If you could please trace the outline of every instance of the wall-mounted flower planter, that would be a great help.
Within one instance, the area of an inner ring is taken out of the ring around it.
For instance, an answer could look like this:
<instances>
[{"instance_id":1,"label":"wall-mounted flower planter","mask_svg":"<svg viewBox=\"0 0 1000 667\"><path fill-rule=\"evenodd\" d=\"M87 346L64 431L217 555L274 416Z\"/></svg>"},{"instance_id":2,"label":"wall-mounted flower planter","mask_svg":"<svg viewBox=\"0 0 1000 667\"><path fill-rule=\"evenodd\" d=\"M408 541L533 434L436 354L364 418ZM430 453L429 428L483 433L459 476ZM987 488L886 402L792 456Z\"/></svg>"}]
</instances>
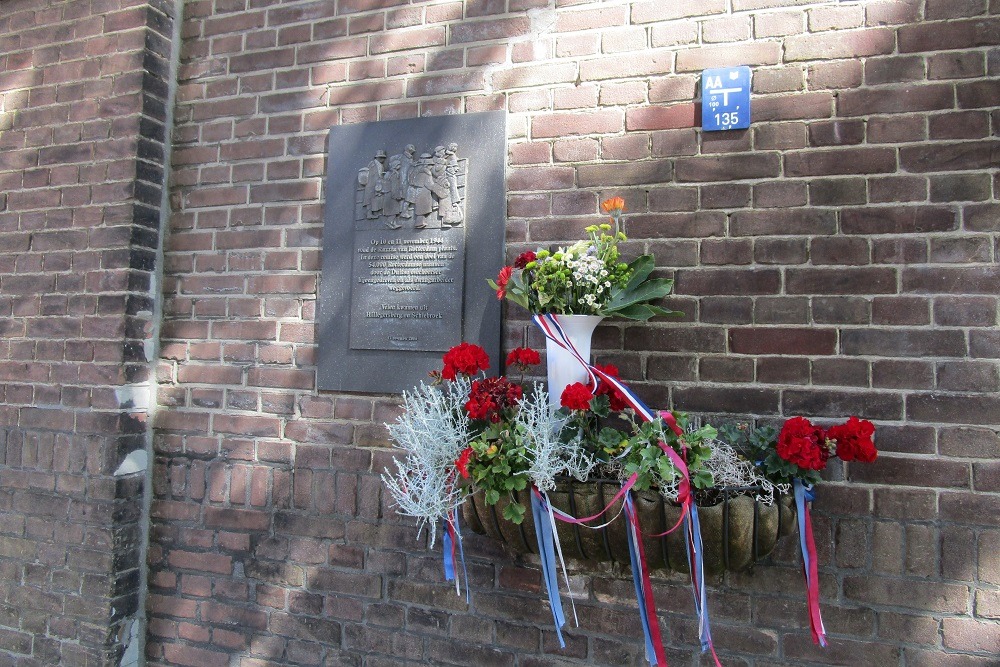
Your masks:
<instances>
[{"instance_id":1,"label":"wall-mounted flower planter","mask_svg":"<svg viewBox=\"0 0 1000 667\"><path fill-rule=\"evenodd\" d=\"M748 489L719 489L719 503L698 508L704 551L705 571L709 573L746 570L771 553L781 537L794 533L796 524L794 501L790 496L781 496L777 502L767 505L746 494ZM625 519L620 516L608 525L597 530L558 521L558 535L565 557L586 561L629 563ZM516 553L538 553L532 516L528 511L522 524L516 525L504 519L501 512L509 500L503 497L497 505L488 507L481 492L477 492L462 506L465 524L474 531L505 543ZM596 480L582 483L570 480L561 482L548 495L553 506L576 517L586 517L598 513L611 502L621 485L616 480ZM647 491L632 494L644 536L657 535L673 527L680 517L681 508L664 501L658 493ZM661 537L643 537L644 549L650 568L689 572L683 528ZM617 501L603 517L590 523L597 525L606 523L619 514L621 502ZM518 499L527 507L531 499L525 490Z\"/></svg>"}]
</instances>

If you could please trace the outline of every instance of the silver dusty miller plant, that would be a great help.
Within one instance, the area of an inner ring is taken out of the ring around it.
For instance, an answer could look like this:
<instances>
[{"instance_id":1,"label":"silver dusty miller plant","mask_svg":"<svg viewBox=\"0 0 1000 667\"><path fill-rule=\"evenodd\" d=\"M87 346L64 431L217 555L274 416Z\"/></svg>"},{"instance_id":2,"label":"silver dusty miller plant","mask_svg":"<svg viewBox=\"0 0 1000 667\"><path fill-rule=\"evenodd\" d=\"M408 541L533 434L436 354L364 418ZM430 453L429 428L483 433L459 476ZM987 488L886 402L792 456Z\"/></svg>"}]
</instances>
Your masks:
<instances>
[{"instance_id":1,"label":"silver dusty miller plant","mask_svg":"<svg viewBox=\"0 0 1000 667\"><path fill-rule=\"evenodd\" d=\"M403 393L404 411L395 424L385 424L396 447L406 453L402 460L394 457L395 472L386 469L381 477L391 494L400 513L418 518L421 530L425 523L429 526L431 547L435 543L436 529L439 522L447 518L463 501L468 491L457 485L454 476L454 463L469 441L469 418L463 407L472 382L464 376L442 385L429 385L422 383L412 391Z\"/></svg>"},{"instance_id":2,"label":"silver dusty miller plant","mask_svg":"<svg viewBox=\"0 0 1000 667\"><path fill-rule=\"evenodd\" d=\"M524 436L525 450L531 462L527 475L540 491L549 491L556 487L555 476L566 474L580 481L585 481L597 462L586 450L579 432L568 443L561 440L560 435L569 421L569 416L558 417L550 405L547 392L536 382L531 393L521 401L514 426Z\"/></svg>"}]
</instances>

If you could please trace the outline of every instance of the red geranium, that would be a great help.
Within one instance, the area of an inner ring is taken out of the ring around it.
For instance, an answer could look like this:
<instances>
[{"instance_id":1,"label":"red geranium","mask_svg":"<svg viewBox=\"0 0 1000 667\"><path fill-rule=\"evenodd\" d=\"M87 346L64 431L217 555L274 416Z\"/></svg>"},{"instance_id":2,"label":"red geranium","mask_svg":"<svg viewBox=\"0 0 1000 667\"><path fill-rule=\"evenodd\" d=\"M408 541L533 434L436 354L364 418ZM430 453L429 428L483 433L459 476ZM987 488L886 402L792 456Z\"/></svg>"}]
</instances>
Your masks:
<instances>
[{"instance_id":1,"label":"red geranium","mask_svg":"<svg viewBox=\"0 0 1000 667\"><path fill-rule=\"evenodd\" d=\"M594 396L590 389L584 384L578 382L569 385L563 390L560 401L562 406L571 410L586 410L590 408L590 403Z\"/></svg>"},{"instance_id":2,"label":"red geranium","mask_svg":"<svg viewBox=\"0 0 1000 667\"><path fill-rule=\"evenodd\" d=\"M821 470L825 468L829 453L824 446L825 438L822 429L812 424L808 419L801 417L794 417L785 422L778 437L777 454L783 459L804 469L815 470Z\"/></svg>"},{"instance_id":3,"label":"red geranium","mask_svg":"<svg viewBox=\"0 0 1000 667\"><path fill-rule=\"evenodd\" d=\"M496 279L497 291L497 299L502 300L506 295L506 287L513 272L513 266L505 266L500 271Z\"/></svg>"},{"instance_id":4,"label":"red geranium","mask_svg":"<svg viewBox=\"0 0 1000 667\"><path fill-rule=\"evenodd\" d=\"M540 364L540 356L538 352L532 349L519 347L511 351L508 355L506 361L506 366L518 365L524 367Z\"/></svg>"},{"instance_id":5,"label":"red geranium","mask_svg":"<svg viewBox=\"0 0 1000 667\"><path fill-rule=\"evenodd\" d=\"M518 256L515 261L513 266L517 269L525 269L528 263L536 261L537 257L535 253L531 251L527 251Z\"/></svg>"},{"instance_id":6,"label":"red geranium","mask_svg":"<svg viewBox=\"0 0 1000 667\"><path fill-rule=\"evenodd\" d=\"M455 464L456 468L462 477L463 478L469 478L468 465L474 453L473 447L466 447L461 453L458 459L456 459Z\"/></svg>"},{"instance_id":7,"label":"red geranium","mask_svg":"<svg viewBox=\"0 0 1000 667\"><path fill-rule=\"evenodd\" d=\"M451 348L443 357L444 368L441 372L441 378L448 380L454 380L459 373L470 376L474 375L480 371L486 371L489 367L489 358L484 349L477 345L464 342Z\"/></svg>"},{"instance_id":8,"label":"red geranium","mask_svg":"<svg viewBox=\"0 0 1000 667\"><path fill-rule=\"evenodd\" d=\"M501 419L501 411L516 404L523 396L522 388L503 377L497 378L487 378L474 381L471 387L465 408L470 418L490 421L497 424Z\"/></svg>"},{"instance_id":9,"label":"red geranium","mask_svg":"<svg viewBox=\"0 0 1000 667\"><path fill-rule=\"evenodd\" d=\"M627 408L628 404L620 391L607 381L602 381L598 386L597 390L595 395L608 395L610 402L610 409L614 411L621 411ZM614 364L600 365L594 364L594 368L613 378L619 378L619 370Z\"/></svg>"},{"instance_id":10,"label":"red geranium","mask_svg":"<svg viewBox=\"0 0 1000 667\"><path fill-rule=\"evenodd\" d=\"M861 420L855 416L851 416L844 424L831 427L827 432L827 437L836 441L836 455L843 460L852 461L873 462L877 457L877 451L872 439L875 428L871 421Z\"/></svg>"}]
</instances>

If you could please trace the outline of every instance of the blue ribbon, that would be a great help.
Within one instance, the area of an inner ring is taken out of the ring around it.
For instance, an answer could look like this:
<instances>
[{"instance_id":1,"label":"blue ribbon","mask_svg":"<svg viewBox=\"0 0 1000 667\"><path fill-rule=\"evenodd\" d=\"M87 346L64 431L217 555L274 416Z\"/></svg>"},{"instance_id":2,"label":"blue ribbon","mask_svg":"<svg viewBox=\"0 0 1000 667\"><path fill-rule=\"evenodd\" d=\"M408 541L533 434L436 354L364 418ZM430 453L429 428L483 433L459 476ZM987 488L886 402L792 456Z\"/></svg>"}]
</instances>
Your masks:
<instances>
[{"instance_id":1,"label":"blue ribbon","mask_svg":"<svg viewBox=\"0 0 1000 667\"><path fill-rule=\"evenodd\" d=\"M456 569L454 559L454 545L457 544L463 574L466 584L466 597L467 603L471 603L471 594L469 588L469 581L459 525L458 513L456 511L453 523L449 524L448 520L443 520L443 562L445 581L452 581L456 580ZM456 538L452 539L452 530L453 530Z\"/></svg>"},{"instance_id":2,"label":"blue ribbon","mask_svg":"<svg viewBox=\"0 0 1000 667\"><path fill-rule=\"evenodd\" d=\"M815 499L815 493L812 486L806 488L799 479L793 479L793 489L797 512L797 521L799 532L799 540L807 578L808 576L810 561L810 557L806 539L805 522L806 502L811 501Z\"/></svg>"},{"instance_id":3,"label":"blue ribbon","mask_svg":"<svg viewBox=\"0 0 1000 667\"><path fill-rule=\"evenodd\" d=\"M703 652L712 649L712 642L705 590L703 553L704 554L697 503L691 502L689 514L684 520L689 522L688 534L693 543L693 548L695 559L693 565L691 562L690 553L692 549L688 550L689 567L693 567L692 572L697 578L698 585L693 588L695 606L700 625L700 640Z\"/></svg>"},{"instance_id":4,"label":"blue ribbon","mask_svg":"<svg viewBox=\"0 0 1000 667\"><path fill-rule=\"evenodd\" d=\"M561 629L565 624L565 619L558 584L556 561L552 528L547 509L535 493L531 493L531 505L541 564L542 576L548 595L549 605L553 616L557 637L561 648L566 648Z\"/></svg>"},{"instance_id":5,"label":"blue ribbon","mask_svg":"<svg viewBox=\"0 0 1000 667\"><path fill-rule=\"evenodd\" d=\"M631 492L624 497L624 508L627 523L626 530L632 575L640 614L640 618L645 642L646 657L651 665L658 665L656 654L653 644L646 606L641 573L641 565L634 535L635 520L635 511L632 501Z\"/></svg>"},{"instance_id":6,"label":"blue ribbon","mask_svg":"<svg viewBox=\"0 0 1000 667\"><path fill-rule=\"evenodd\" d=\"M455 570L453 556L453 542L451 536L451 528L447 520L442 520L443 536L443 562L445 581L453 581L455 578Z\"/></svg>"}]
</instances>

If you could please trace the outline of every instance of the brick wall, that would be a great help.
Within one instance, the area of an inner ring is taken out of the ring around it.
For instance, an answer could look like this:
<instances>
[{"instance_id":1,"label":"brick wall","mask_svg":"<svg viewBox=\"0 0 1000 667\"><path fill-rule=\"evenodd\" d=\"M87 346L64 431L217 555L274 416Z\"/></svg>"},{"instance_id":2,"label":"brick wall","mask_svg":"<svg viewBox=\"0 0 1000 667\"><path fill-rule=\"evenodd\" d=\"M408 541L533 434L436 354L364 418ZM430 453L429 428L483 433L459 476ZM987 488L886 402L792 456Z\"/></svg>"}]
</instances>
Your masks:
<instances>
[{"instance_id":1,"label":"brick wall","mask_svg":"<svg viewBox=\"0 0 1000 667\"><path fill-rule=\"evenodd\" d=\"M332 124L502 108L508 110L508 253L576 238L606 195L626 196L632 247L655 251L663 272L675 274L683 322L603 325L596 346L650 403L715 415L778 419L799 413L824 420L855 413L878 422L881 459L872 466L832 470L816 504L823 604L832 647L820 652L810 644L795 546L787 543L769 566L710 582L713 635L727 665L992 665L1000 643L1000 448L997 154L1000 5L994 0L599 2L588 0L468 0L464 2L195 0L185 3L160 357L147 654L152 664L509 665L642 664L642 647L627 573L576 570L581 625L557 651L535 570L474 535L466 538L473 586L471 606L442 582L439 560L389 508L376 475L390 460L382 424L397 413L394 397L317 393L313 325L319 261L325 133ZM0 554L6 604L0 648L16 658L55 645L104 646L107 608L95 612L93 582L109 583L106 559L91 578L85 555L113 552L113 506L138 480L114 486L109 474L137 440L118 437L142 430L109 389L142 380L136 346L144 319L112 298L144 290L149 265L130 263L156 244L144 235L148 154L132 146L118 162L119 138L144 133L132 70L71 54L89 42L77 3L6 2L0 8L0 122L1 315L6 459L2 505L9 522ZM703 135L697 128L699 70L740 63L754 67L754 125L747 131ZM699 664L690 598L682 577L660 575L655 583L671 664ZM101 54L143 49L138 12L94 2L92 20L121 41L92 46ZM27 589L52 607L41 615L14 611ZM510 309L506 338L519 341L525 314ZM44 78L22 64L35 63L75 63ZM119 77L130 99L102 107L92 99L116 100ZM99 239L129 229L108 249ZM83 79L112 90L71 85Z\"/></svg>"},{"instance_id":2,"label":"brick wall","mask_svg":"<svg viewBox=\"0 0 1000 667\"><path fill-rule=\"evenodd\" d=\"M0 661L4 665L76 665L137 664L141 657L140 598L145 453L150 444L145 418L152 367L145 350L152 341L153 273L158 245L165 148L166 91L173 10L166 2L16 0L0 4L0 408ZM131 455L130 467L118 467Z\"/></svg>"}]
</instances>

